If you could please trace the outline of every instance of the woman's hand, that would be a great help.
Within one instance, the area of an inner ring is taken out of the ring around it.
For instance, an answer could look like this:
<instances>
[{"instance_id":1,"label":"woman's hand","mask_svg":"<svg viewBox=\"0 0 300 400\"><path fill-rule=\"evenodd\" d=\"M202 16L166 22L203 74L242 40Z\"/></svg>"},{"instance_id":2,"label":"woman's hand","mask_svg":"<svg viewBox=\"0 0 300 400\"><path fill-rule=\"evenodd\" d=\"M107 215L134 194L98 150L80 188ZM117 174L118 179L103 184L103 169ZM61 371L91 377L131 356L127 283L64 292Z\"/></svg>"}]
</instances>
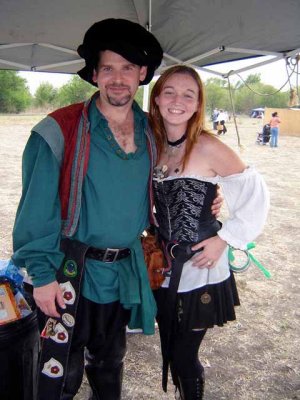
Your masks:
<instances>
[{"instance_id":1,"label":"woman's hand","mask_svg":"<svg viewBox=\"0 0 300 400\"><path fill-rule=\"evenodd\" d=\"M192 247L193 252L202 248L204 249L200 252L195 254L192 258L192 265L199 268L213 268L218 260L222 254L227 245L227 243L223 240L217 235L201 242Z\"/></svg>"},{"instance_id":2,"label":"woman's hand","mask_svg":"<svg viewBox=\"0 0 300 400\"><path fill-rule=\"evenodd\" d=\"M219 217L221 209L223 202L223 198L221 194L221 191L219 186L217 186L217 191L216 196L212 204L211 209L212 214L217 218Z\"/></svg>"}]
</instances>

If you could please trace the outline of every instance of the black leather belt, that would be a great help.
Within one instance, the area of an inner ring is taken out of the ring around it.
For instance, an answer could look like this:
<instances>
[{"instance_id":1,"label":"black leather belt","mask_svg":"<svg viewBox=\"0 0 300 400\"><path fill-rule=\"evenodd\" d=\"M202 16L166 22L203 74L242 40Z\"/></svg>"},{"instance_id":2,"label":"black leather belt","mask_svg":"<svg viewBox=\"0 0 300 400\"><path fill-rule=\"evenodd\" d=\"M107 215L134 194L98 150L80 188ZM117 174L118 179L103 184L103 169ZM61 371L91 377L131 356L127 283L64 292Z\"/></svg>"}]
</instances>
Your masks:
<instances>
[{"instance_id":1,"label":"black leather belt","mask_svg":"<svg viewBox=\"0 0 300 400\"><path fill-rule=\"evenodd\" d=\"M91 247L87 250L86 257L90 258L107 263L112 263L123 258L125 258L129 256L131 252L132 251L128 248L117 249L111 248L102 249Z\"/></svg>"}]
</instances>

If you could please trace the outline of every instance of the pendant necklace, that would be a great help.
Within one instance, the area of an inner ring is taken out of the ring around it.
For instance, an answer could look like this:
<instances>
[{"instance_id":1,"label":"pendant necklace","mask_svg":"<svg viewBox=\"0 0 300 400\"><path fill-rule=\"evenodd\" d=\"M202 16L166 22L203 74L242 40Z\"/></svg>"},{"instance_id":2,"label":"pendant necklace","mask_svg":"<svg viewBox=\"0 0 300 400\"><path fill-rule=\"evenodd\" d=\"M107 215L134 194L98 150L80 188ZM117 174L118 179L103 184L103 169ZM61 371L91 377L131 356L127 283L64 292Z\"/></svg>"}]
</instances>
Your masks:
<instances>
[{"instance_id":1,"label":"pendant necklace","mask_svg":"<svg viewBox=\"0 0 300 400\"><path fill-rule=\"evenodd\" d=\"M167 137L167 147L166 152L167 152L169 157L172 157L176 155L178 149L180 149L182 144L184 143L187 137L187 132L185 132L179 139L175 141L170 141Z\"/></svg>"},{"instance_id":2,"label":"pendant necklace","mask_svg":"<svg viewBox=\"0 0 300 400\"><path fill-rule=\"evenodd\" d=\"M210 269L208 268L206 287L205 286L205 291L200 297L200 301L201 299L202 304L209 304L211 301L211 296L208 292L208 288L209 280Z\"/></svg>"},{"instance_id":3,"label":"pendant necklace","mask_svg":"<svg viewBox=\"0 0 300 400\"><path fill-rule=\"evenodd\" d=\"M185 132L179 139L175 141L170 141L166 136L167 141L167 145L166 152L168 155L168 159L172 158L178 154L177 150L181 148L181 146L185 141L187 137L187 132ZM174 173L177 174L181 171L180 170L177 166L174 170Z\"/></svg>"}]
</instances>

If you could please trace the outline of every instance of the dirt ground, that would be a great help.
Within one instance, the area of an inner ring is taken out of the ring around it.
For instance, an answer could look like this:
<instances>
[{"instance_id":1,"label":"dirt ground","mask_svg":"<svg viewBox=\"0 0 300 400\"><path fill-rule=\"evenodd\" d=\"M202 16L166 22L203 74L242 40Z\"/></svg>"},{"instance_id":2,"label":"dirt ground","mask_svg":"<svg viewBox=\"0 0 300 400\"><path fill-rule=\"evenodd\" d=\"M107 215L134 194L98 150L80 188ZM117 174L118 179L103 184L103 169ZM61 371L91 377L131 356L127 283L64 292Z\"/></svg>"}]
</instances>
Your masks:
<instances>
[{"instance_id":1,"label":"dirt ground","mask_svg":"<svg viewBox=\"0 0 300 400\"><path fill-rule=\"evenodd\" d=\"M238 120L241 139L244 149L240 155L248 164L255 165L264 176L271 192L271 208L265 232L257 241L257 248L252 252L272 274L272 278L267 280L255 265L244 273L236 276L242 305L237 310L237 320L222 328L214 328L207 333L200 351L200 357L205 368L206 376L205 400L292 400L300 399L300 281L298 252L299 248L300 209L299 205L300 191L300 137L279 137L279 148L275 149L255 144L257 132L261 130L262 121L244 117ZM31 127L40 120L42 116L0 116L0 141L1 145L0 164L1 203L0 216L0 259L8 259L12 252L11 233L15 214L21 189L21 155ZM151 337L147 337L140 334L128 334L128 348L124 381L123 400L163 400L174 399L174 391L170 383L168 393L164 394L160 387L160 350L158 333ZM228 127L228 133L220 138L238 151L236 136L232 122ZM76 400L88 399L89 388L85 379Z\"/></svg>"}]
</instances>

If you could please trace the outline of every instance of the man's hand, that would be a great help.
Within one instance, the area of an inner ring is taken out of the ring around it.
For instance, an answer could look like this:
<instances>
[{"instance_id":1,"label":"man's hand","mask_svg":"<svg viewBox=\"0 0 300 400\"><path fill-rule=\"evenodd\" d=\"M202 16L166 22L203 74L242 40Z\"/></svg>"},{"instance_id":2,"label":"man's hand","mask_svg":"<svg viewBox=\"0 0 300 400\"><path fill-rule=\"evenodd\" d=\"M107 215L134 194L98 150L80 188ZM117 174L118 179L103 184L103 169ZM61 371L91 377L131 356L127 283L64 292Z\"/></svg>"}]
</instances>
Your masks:
<instances>
[{"instance_id":1,"label":"man's hand","mask_svg":"<svg viewBox=\"0 0 300 400\"><path fill-rule=\"evenodd\" d=\"M52 282L52 283L33 289L33 296L37 305L44 314L51 317L58 317L59 319L60 315L57 311L56 306L56 301L60 308L64 309L66 308L63 297L62 291L57 281Z\"/></svg>"},{"instance_id":2,"label":"man's hand","mask_svg":"<svg viewBox=\"0 0 300 400\"><path fill-rule=\"evenodd\" d=\"M201 242L192 247L193 251L203 248L201 252L195 254L192 258L192 265L199 268L209 268L207 269L213 268L218 260L221 256L227 245L227 243L223 240L217 235Z\"/></svg>"},{"instance_id":3,"label":"man's hand","mask_svg":"<svg viewBox=\"0 0 300 400\"><path fill-rule=\"evenodd\" d=\"M212 206L211 207L211 211L213 215L217 218L219 217L221 209L223 202L223 197L222 197L220 188L218 185L217 190L217 195L213 202Z\"/></svg>"}]
</instances>

